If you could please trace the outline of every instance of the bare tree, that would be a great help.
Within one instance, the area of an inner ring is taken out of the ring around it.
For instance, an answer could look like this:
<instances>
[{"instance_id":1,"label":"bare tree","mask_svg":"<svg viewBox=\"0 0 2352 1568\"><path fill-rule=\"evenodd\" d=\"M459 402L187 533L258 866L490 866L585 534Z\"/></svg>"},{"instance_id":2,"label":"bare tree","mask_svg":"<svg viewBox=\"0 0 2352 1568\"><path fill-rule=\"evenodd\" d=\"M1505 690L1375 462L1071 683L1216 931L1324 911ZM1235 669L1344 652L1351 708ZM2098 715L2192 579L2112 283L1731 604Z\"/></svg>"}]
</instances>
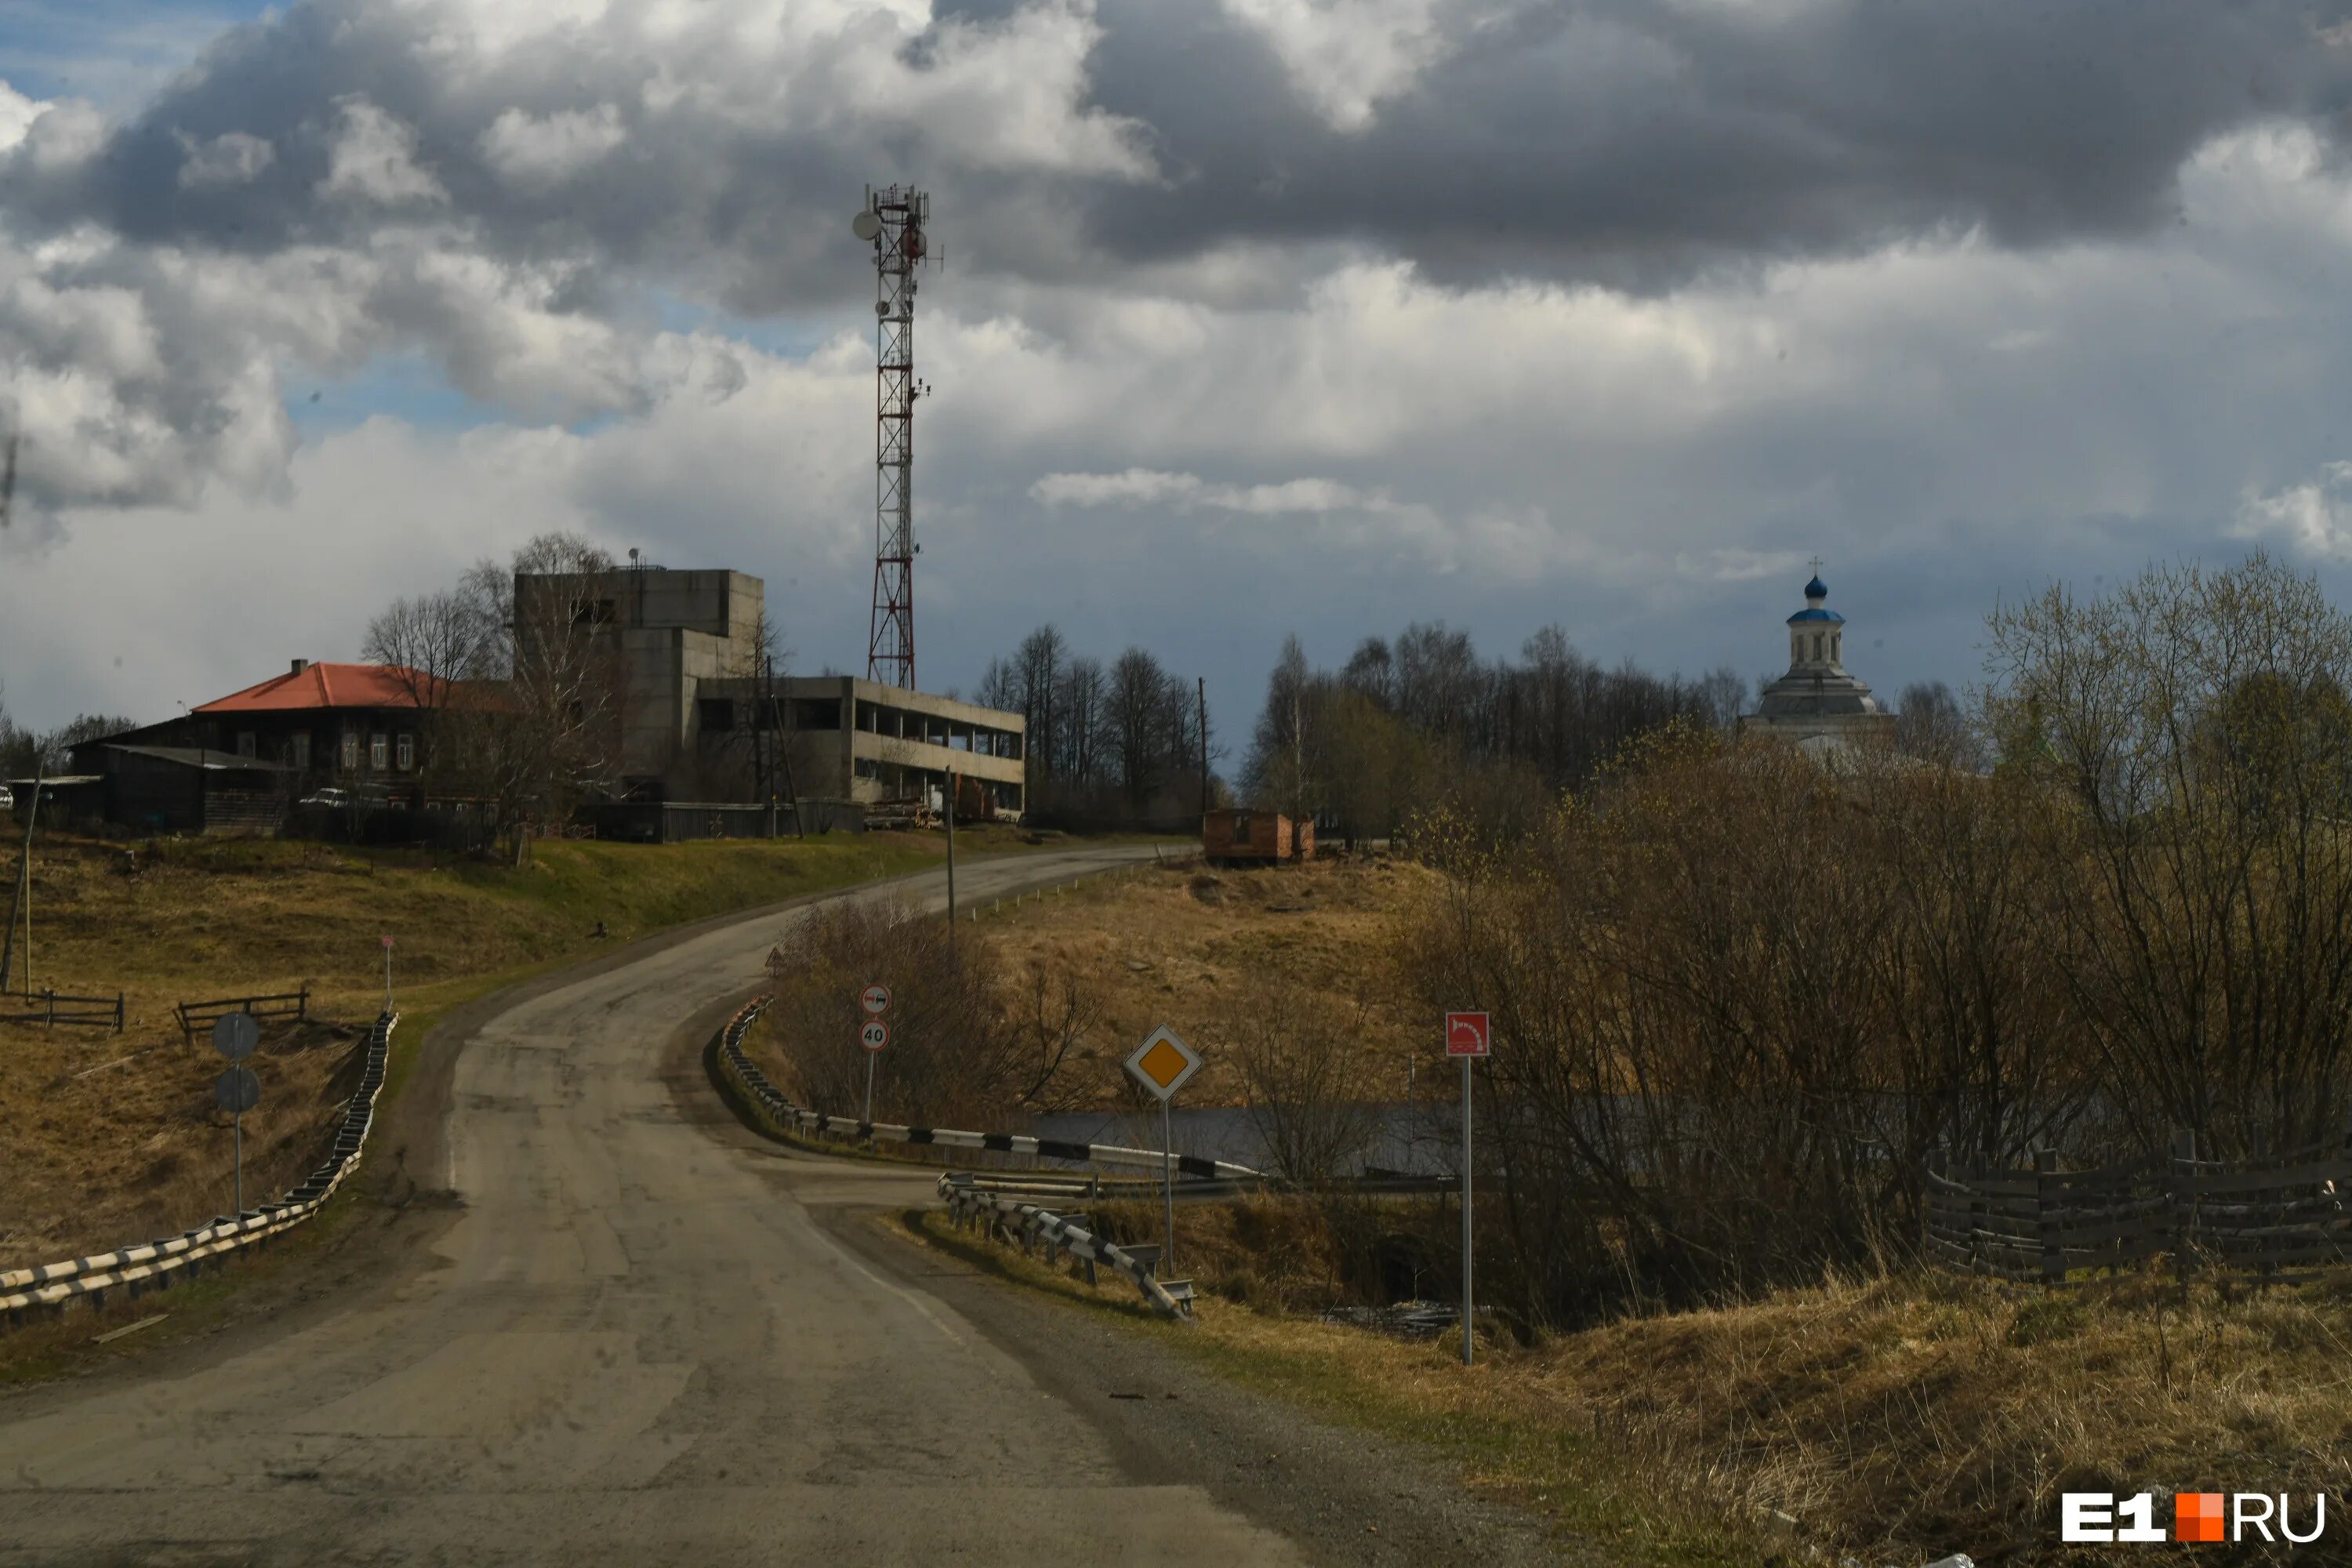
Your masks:
<instances>
[{"instance_id":1,"label":"bare tree","mask_svg":"<svg viewBox=\"0 0 2352 1568\"><path fill-rule=\"evenodd\" d=\"M1898 750L1912 757L1973 772L1982 771L1987 755L1979 728L1945 682L1936 681L1913 683L1905 688L1898 701L1895 741Z\"/></svg>"},{"instance_id":2,"label":"bare tree","mask_svg":"<svg viewBox=\"0 0 2352 1568\"><path fill-rule=\"evenodd\" d=\"M2053 817L2051 850L2069 872L2053 879L2045 937L2070 986L2086 1043L2104 1058L2108 1091L2143 1146L2159 1151L2168 1125L2189 1127L2211 1148L2289 1147L2338 1136L2352 1085L2352 620L2326 602L2316 581L2260 553L2224 572L2158 566L2099 599L2079 600L2061 585L1990 616L1991 711L2007 767L2063 794L2073 809Z\"/></svg>"},{"instance_id":3,"label":"bare tree","mask_svg":"<svg viewBox=\"0 0 2352 1568\"><path fill-rule=\"evenodd\" d=\"M1223 1028L1247 1093L1246 1107L1276 1171L1294 1181L1318 1181L1350 1172L1379 1131L1380 1109L1366 1097L1362 1083L1364 1017L1335 1015L1327 1001L1279 978L1255 987L1225 1013Z\"/></svg>"},{"instance_id":4,"label":"bare tree","mask_svg":"<svg viewBox=\"0 0 2352 1568\"><path fill-rule=\"evenodd\" d=\"M491 657L490 646L504 637L504 629L478 597L461 589L398 599L371 620L362 641L362 657L387 667L418 712L420 735L419 776L430 784L446 786L458 767L462 722L449 718L468 681L478 679Z\"/></svg>"},{"instance_id":5,"label":"bare tree","mask_svg":"<svg viewBox=\"0 0 2352 1568\"><path fill-rule=\"evenodd\" d=\"M481 602L507 608L506 676L495 709L484 711L487 772L500 832L509 837L517 864L525 857L532 826L564 822L583 801L611 795L619 785L625 695L614 563L609 553L575 535L559 532L537 535L514 553L512 588L500 591L478 566L470 588Z\"/></svg>"}]
</instances>

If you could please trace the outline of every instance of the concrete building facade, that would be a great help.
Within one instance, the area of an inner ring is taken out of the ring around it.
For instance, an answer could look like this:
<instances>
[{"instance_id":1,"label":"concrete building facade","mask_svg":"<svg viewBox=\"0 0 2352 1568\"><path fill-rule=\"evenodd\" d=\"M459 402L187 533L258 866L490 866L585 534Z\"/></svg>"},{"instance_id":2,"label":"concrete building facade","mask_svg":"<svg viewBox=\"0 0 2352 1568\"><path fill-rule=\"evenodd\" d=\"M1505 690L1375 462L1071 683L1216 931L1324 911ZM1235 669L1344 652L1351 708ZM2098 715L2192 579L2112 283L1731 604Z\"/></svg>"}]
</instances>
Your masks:
<instances>
[{"instance_id":1,"label":"concrete building facade","mask_svg":"<svg viewBox=\"0 0 2352 1568\"><path fill-rule=\"evenodd\" d=\"M765 630L764 585L759 577L727 570L680 571L635 566L600 574L516 574L516 638L584 634L610 654L619 692L620 773L632 798L746 803L795 792L803 802L859 808L921 803L938 808L949 771L979 782L994 811L1014 816L1024 810L1025 722L1022 716L845 676L768 678L761 664Z\"/></svg>"},{"instance_id":2,"label":"concrete building facade","mask_svg":"<svg viewBox=\"0 0 2352 1568\"><path fill-rule=\"evenodd\" d=\"M872 806L917 802L943 810L948 773L979 783L995 814L1017 817L1024 809L1025 719L1021 715L846 676L786 678L773 682L778 721L792 754L793 782L805 800ZM722 692L737 702L735 719L749 723L760 711L756 681L726 682Z\"/></svg>"},{"instance_id":3,"label":"concrete building facade","mask_svg":"<svg viewBox=\"0 0 2352 1568\"><path fill-rule=\"evenodd\" d=\"M619 773L627 794L647 799L699 795L700 701L706 684L757 674L765 594L760 578L728 570L688 570L633 566L597 574L517 574L514 582L518 659L532 659L541 638L585 635L608 664L617 690Z\"/></svg>"}]
</instances>

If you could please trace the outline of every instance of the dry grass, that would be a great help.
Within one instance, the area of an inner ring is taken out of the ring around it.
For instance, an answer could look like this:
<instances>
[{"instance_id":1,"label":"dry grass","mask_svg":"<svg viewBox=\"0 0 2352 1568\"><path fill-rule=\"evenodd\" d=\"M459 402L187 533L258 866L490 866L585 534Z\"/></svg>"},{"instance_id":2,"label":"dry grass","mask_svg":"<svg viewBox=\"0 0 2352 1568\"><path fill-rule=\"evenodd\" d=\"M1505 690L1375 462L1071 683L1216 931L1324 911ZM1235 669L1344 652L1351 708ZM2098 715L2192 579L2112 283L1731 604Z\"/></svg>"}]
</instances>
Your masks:
<instances>
[{"instance_id":1,"label":"dry grass","mask_svg":"<svg viewBox=\"0 0 2352 1568\"><path fill-rule=\"evenodd\" d=\"M2057 1542L2058 1494L2068 1489L2290 1491L2307 1526L2309 1493L2352 1491L2352 1276L2273 1291L2131 1278L2050 1291L1916 1273L1832 1281L1753 1302L1487 1343L1477 1369L1462 1372L1456 1338L1417 1345L1316 1321L1317 1310L1396 1288L1367 1277L1367 1233L1389 1258L1444 1232L1444 1218L1409 1201L1339 1216L1358 1230L1348 1244L1314 1204L1263 1200L1180 1209L1178 1268L1205 1289L1197 1331L1170 1336L1234 1375L1378 1429L1436 1443L1476 1487L1551 1515L1567 1530L1654 1563L1799 1562L1809 1546L1872 1564L1967 1552L1980 1563L2088 1564L2106 1558ZM1196 896L1192 871L1159 871L1013 915L999 929L1016 952L1075 959L1110 989L1119 1040L1166 1016L1181 1029L1271 965L1350 1005L1355 976L1381 973L1420 871L1377 866L1320 866L1306 873L1223 873ZM1158 1332L1122 1285L1090 1289L1073 1276L953 1234L934 1215L914 1228L1014 1279ZM1128 1240L1158 1238L1157 1205L1094 1205L1101 1227ZM1412 1024L1408 1003L1375 991L1376 1050L1401 1049ZM1799 1521L1790 1534L1762 1525L1776 1510ZM1430 1279L1428 1294L1450 1297L1451 1279Z\"/></svg>"},{"instance_id":2,"label":"dry grass","mask_svg":"<svg viewBox=\"0 0 2352 1568\"><path fill-rule=\"evenodd\" d=\"M1364 1058L1391 1080L1383 1092L1402 1098L1406 1055L1417 1050L1423 1073L1443 1057L1434 1026L1420 1018L1389 965L1376 960L1393 947L1412 896L1434 883L1435 874L1414 863L1375 858L1330 858L1280 869L1210 868L1194 860L1169 863L993 911L984 910L974 929L1000 945L1009 973L1019 974L1037 963L1072 968L1103 1002L1103 1019L1077 1070L1098 1087L1096 1106L1113 1106L1124 1091L1118 1065L1150 1029L1164 1022L1207 1052L1209 1062L1183 1092L1185 1104L1238 1104L1244 1097L1229 1053L1219 1049L1219 1021L1234 1006L1276 980L1295 984L1342 1018L1361 1015Z\"/></svg>"},{"instance_id":3,"label":"dry grass","mask_svg":"<svg viewBox=\"0 0 2352 1568\"><path fill-rule=\"evenodd\" d=\"M779 842L716 842L658 847L549 842L520 870L455 856L255 840L173 840L138 845L135 879L119 844L46 835L34 853L35 984L69 993L127 994L127 1032L0 1025L0 1267L46 1261L168 1233L229 1209L233 1157L229 1119L213 1109L210 1084L225 1065L204 1041L185 1047L170 1011L177 1000L312 988L314 1026L268 1027L253 1065L264 1086L261 1107L245 1119L247 1201L278 1192L320 1156L329 1122L355 1079L358 1026L382 1006L382 933L395 938L395 987L404 1012L429 1011L498 978L584 957L668 925L930 864L944 849L938 836L871 835Z\"/></svg>"},{"instance_id":4,"label":"dry grass","mask_svg":"<svg viewBox=\"0 0 2352 1568\"><path fill-rule=\"evenodd\" d=\"M1413 1346L1297 1315L1359 1296L1340 1247L1312 1205L1260 1200L1179 1211L1179 1269L1211 1291L1201 1319L1209 1342L1240 1354L1259 1378L1311 1393L1385 1429L1437 1435L1464 1455L1482 1485L1586 1522L1635 1511L1703 1561L1777 1510L1799 1521L1795 1540L1877 1561L1967 1552L1979 1563L2094 1563L2061 1552L2055 1521L2062 1490L2252 1490L2344 1496L2352 1479L2352 1276L2273 1291L2130 1279L2051 1291L1919 1274L1829 1283L1748 1305L1641 1319L1520 1342L1496 1336L1479 1372L1460 1373L1457 1339ZM1094 1211L1108 1234L1156 1240L1160 1218L1153 1205L1102 1205ZM1087 1291L1074 1278L1055 1281L1064 1295Z\"/></svg>"}]
</instances>

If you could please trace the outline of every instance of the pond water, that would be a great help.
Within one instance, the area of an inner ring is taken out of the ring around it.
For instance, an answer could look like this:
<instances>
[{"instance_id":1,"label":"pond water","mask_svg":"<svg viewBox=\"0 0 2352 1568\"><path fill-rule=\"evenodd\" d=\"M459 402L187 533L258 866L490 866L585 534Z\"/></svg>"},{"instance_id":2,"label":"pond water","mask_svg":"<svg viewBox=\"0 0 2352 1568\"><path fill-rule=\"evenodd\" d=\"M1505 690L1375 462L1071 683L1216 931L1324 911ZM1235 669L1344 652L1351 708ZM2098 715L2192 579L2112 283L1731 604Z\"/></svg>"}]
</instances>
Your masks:
<instances>
[{"instance_id":1,"label":"pond water","mask_svg":"<svg viewBox=\"0 0 2352 1568\"><path fill-rule=\"evenodd\" d=\"M1391 1103L1375 1108L1380 1120L1379 1131L1359 1163L1388 1171L1421 1174L1448 1174L1455 1170L1460 1134L1457 1105L1423 1101L1417 1104ZM1243 1107L1179 1107L1171 1113L1172 1140L1176 1152L1269 1170L1271 1163L1258 1115ZM1160 1147L1160 1119L1157 1110L1142 1114L1119 1111L1058 1114L1034 1118L1028 1131L1044 1137L1156 1150Z\"/></svg>"}]
</instances>

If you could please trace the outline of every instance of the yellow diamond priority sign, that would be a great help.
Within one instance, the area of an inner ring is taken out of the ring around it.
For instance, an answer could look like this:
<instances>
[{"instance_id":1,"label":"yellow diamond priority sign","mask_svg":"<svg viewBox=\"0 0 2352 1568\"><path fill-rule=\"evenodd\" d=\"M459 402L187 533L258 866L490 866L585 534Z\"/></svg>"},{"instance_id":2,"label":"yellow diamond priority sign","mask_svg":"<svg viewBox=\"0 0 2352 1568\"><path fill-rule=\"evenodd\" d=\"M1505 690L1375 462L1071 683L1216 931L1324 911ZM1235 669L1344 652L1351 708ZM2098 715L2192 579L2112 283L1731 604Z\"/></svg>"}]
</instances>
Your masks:
<instances>
[{"instance_id":1,"label":"yellow diamond priority sign","mask_svg":"<svg viewBox=\"0 0 2352 1568\"><path fill-rule=\"evenodd\" d=\"M1138 1082L1164 1102L1202 1067L1202 1058L1165 1025L1155 1029L1126 1061L1126 1069Z\"/></svg>"}]
</instances>

